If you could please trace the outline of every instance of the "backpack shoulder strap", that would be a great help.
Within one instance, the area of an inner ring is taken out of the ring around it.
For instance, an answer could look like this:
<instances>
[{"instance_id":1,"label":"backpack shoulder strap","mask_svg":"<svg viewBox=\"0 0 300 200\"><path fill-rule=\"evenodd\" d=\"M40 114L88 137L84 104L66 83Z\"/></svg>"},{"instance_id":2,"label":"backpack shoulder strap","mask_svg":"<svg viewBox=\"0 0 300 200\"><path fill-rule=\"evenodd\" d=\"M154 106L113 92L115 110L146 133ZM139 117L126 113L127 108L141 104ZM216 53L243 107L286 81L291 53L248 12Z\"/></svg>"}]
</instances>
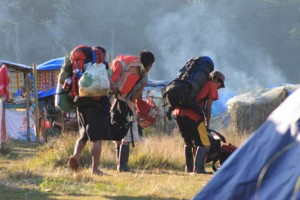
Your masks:
<instances>
[{"instance_id":1,"label":"backpack shoulder strap","mask_svg":"<svg viewBox=\"0 0 300 200\"><path fill-rule=\"evenodd\" d=\"M95 48L92 48L92 63L99 63L97 64L102 63L104 63L104 59L105 60L103 52L99 49Z\"/></svg>"},{"instance_id":2,"label":"backpack shoulder strap","mask_svg":"<svg viewBox=\"0 0 300 200\"><path fill-rule=\"evenodd\" d=\"M145 76L137 82L135 86L133 88L128 94L126 97L126 101L130 100L131 97L134 93L135 92L141 88L148 80L148 76L147 75Z\"/></svg>"}]
</instances>

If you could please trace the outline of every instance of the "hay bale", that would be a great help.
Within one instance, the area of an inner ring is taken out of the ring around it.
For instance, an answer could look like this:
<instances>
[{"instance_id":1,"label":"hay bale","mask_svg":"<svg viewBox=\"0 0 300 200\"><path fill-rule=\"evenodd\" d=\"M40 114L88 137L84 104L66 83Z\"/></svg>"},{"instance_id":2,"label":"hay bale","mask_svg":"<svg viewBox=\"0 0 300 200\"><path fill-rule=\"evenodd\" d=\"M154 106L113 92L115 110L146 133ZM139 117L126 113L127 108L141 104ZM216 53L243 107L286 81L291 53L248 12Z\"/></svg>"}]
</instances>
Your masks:
<instances>
[{"instance_id":1,"label":"hay bale","mask_svg":"<svg viewBox=\"0 0 300 200\"><path fill-rule=\"evenodd\" d=\"M267 89L254 93L253 92L244 94L233 98L229 100L227 104L228 106L228 111L231 116L231 121L229 126L238 133L247 133L245 134L251 133L256 130L279 105L285 100L288 95L288 90L283 86L272 89Z\"/></svg>"}]
</instances>

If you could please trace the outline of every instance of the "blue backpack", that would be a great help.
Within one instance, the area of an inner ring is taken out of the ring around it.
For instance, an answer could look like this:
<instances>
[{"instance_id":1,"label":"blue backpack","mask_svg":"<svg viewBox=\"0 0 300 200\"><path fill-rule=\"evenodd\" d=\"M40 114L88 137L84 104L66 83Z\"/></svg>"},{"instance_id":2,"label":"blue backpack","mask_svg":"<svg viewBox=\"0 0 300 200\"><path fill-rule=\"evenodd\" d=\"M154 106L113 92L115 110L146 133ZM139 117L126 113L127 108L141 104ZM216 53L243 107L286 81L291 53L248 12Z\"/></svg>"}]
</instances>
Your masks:
<instances>
[{"instance_id":1,"label":"blue backpack","mask_svg":"<svg viewBox=\"0 0 300 200\"><path fill-rule=\"evenodd\" d=\"M180 69L179 74L173 81L169 83L163 96L167 101L171 108L177 107L190 108L194 108L200 112L197 108L196 99L199 93L209 78L209 74L214 70L214 64L210 57L203 56L201 57L193 57L187 61L182 69Z\"/></svg>"}]
</instances>

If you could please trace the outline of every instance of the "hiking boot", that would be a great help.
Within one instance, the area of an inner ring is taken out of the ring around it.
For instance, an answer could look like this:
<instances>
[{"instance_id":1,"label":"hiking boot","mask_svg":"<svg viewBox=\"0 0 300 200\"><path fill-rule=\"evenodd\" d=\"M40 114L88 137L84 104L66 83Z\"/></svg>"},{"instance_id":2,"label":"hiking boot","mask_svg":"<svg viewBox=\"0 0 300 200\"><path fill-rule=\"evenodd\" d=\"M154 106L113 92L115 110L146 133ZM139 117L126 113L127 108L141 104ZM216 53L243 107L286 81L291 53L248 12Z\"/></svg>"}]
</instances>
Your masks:
<instances>
[{"instance_id":1,"label":"hiking boot","mask_svg":"<svg viewBox=\"0 0 300 200\"><path fill-rule=\"evenodd\" d=\"M202 170L197 170L199 171L194 171L195 174L201 174L212 175L213 173L213 172Z\"/></svg>"},{"instance_id":2,"label":"hiking boot","mask_svg":"<svg viewBox=\"0 0 300 200\"><path fill-rule=\"evenodd\" d=\"M68 167L72 169L72 170L77 172L77 171L81 170L82 167L81 166L79 162L79 160L78 162L75 158L71 157L70 156L68 163Z\"/></svg>"},{"instance_id":3,"label":"hiking boot","mask_svg":"<svg viewBox=\"0 0 300 200\"><path fill-rule=\"evenodd\" d=\"M206 171L204 166L206 158L206 156L208 152L208 148L200 146L198 146L196 152L194 166L194 173L199 174L213 174L212 172L208 172Z\"/></svg>"},{"instance_id":4,"label":"hiking boot","mask_svg":"<svg viewBox=\"0 0 300 200\"><path fill-rule=\"evenodd\" d=\"M185 145L184 147L185 155L185 164L186 162L185 168L185 172L189 173L193 172L194 166L194 159L192 149L193 147L189 145Z\"/></svg>"},{"instance_id":5,"label":"hiking boot","mask_svg":"<svg viewBox=\"0 0 300 200\"><path fill-rule=\"evenodd\" d=\"M115 149L115 153L117 166L118 166L119 166L119 162L120 150L120 146L116 145ZM119 167L117 167L117 168L118 168Z\"/></svg>"},{"instance_id":6,"label":"hiking boot","mask_svg":"<svg viewBox=\"0 0 300 200\"><path fill-rule=\"evenodd\" d=\"M129 145L121 145L120 148L119 162L117 168L118 172L128 172L129 170L128 165L129 155L129 151L130 149Z\"/></svg>"}]
</instances>

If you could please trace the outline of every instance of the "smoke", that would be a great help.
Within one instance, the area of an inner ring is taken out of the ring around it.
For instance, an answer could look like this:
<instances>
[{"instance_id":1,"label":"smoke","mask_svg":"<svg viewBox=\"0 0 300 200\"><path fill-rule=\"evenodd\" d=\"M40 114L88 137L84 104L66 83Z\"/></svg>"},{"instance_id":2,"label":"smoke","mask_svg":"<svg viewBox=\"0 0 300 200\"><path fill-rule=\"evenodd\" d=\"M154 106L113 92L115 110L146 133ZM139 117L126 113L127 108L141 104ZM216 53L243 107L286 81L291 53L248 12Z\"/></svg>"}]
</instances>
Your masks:
<instances>
[{"instance_id":1,"label":"smoke","mask_svg":"<svg viewBox=\"0 0 300 200\"><path fill-rule=\"evenodd\" d=\"M50 1L14 0L1 0L0 5L0 49L1 59L30 65L34 62L38 64L54 58L63 56L78 44L97 45L103 46L114 57L120 54L129 54L136 55L142 50L147 49L154 53L156 60L150 72L150 79L171 80L175 78L179 70L190 57L202 55L210 56L215 64L215 69L223 72L226 77L226 90L242 91L285 83L298 82L299 64L300 39L297 27L300 4L295 1L287 3L278 1L250 0L237 1L227 0L217 0L213 1L205 0L167 0L161 1L149 0L145 1L135 0L126 1L106 0L90 0L86 2L78 0L54 0Z\"/></svg>"},{"instance_id":2,"label":"smoke","mask_svg":"<svg viewBox=\"0 0 300 200\"><path fill-rule=\"evenodd\" d=\"M163 68L164 74L152 72L153 76L158 76L163 79L171 79L175 77L178 71L190 57L202 55L210 56L213 60L215 65L215 69L224 73L226 77L226 89L231 90L243 90L275 85L285 82L286 80L278 66L275 65L270 55L266 52L264 52L253 42L254 45L248 45L249 41L243 41L231 28L232 24L224 18L223 19L221 10L212 10L207 8L202 4L187 5L182 9L167 13L155 13L155 15L160 17L155 19L147 29L147 36L156 45L158 50L156 54L160 55L161 59L156 68Z\"/></svg>"}]
</instances>

